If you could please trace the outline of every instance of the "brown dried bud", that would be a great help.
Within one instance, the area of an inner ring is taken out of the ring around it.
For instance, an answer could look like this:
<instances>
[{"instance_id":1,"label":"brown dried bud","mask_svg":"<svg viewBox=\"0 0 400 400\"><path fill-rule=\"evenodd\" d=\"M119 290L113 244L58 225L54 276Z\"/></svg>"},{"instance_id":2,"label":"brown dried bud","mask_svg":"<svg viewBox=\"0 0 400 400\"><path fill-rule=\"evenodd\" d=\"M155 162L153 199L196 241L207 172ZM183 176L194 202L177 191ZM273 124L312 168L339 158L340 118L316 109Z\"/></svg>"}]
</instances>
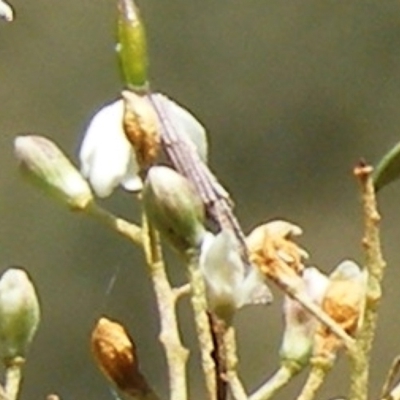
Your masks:
<instances>
[{"instance_id":1,"label":"brown dried bud","mask_svg":"<svg viewBox=\"0 0 400 400\"><path fill-rule=\"evenodd\" d=\"M351 336L355 335L361 323L365 305L366 287L366 274L352 261L346 260L339 265L331 275L329 284L322 302L322 308L345 332ZM314 352L314 356L333 357L337 350L342 346L342 342L329 328L322 324L320 324L316 334Z\"/></svg>"},{"instance_id":2,"label":"brown dried bud","mask_svg":"<svg viewBox=\"0 0 400 400\"><path fill-rule=\"evenodd\" d=\"M126 90L121 93L124 101L124 114L123 123L125 134L127 138L134 148L139 166L143 169L145 169L152 165L158 156L160 148L160 131L158 118L154 109L147 98Z\"/></svg>"},{"instance_id":3,"label":"brown dried bud","mask_svg":"<svg viewBox=\"0 0 400 400\"><path fill-rule=\"evenodd\" d=\"M136 347L133 341L122 325L103 317L97 323L91 335L91 346L93 354L100 369L105 376L120 390L133 396L148 397L152 392L145 379L140 372L139 368L139 364L136 352Z\"/></svg>"},{"instance_id":4,"label":"brown dried bud","mask_svg":"<svg viewBox=\"0 0 400 400\"><path fill-rule=\"evenodd\" d=\"M303 259L308 257L307 252L292 241L293 236L299 236L303 231L297 226L285 221L277 220L258 226L247 236L246 241L251 262L258 266L263 273L271 279L285 282L300 276L304 268Z\"/></svg>"}]
</instances>

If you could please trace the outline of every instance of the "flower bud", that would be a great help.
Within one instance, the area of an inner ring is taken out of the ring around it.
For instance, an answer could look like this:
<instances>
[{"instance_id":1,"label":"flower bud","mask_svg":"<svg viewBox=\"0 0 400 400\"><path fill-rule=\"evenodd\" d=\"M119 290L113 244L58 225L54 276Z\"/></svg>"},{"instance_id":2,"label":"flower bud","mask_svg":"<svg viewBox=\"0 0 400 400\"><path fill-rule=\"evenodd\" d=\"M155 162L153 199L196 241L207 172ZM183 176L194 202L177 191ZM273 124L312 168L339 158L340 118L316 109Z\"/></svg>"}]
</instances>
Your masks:
<instances>
[{"instance_id":1,"label":"flower bud","mask_svg":"<svg viewBox=\"0 0 400 400\"><path fill-rule=\"evenodd\" d=\"M14 12L12 8L9 4L2 0L0 0L0 18L4 19L5 21L9 22L13 21L14 17Z\"/></svg>"},{"instance_id":2,"label":"flower bud","mask_svg":"<svg viewBox=\"0 0 400 400\"><path fill-rule=\"evenodd\" d=\"M188 180L170 168L163 166L156 166L149 169L143 191L143 199L146 212L155 226L177 251L183 253L189 249L200 246L203 237L205 233L205 229L203 225L204 219L204 206L200 198Z\"/></svg>"},{"instance_id":3,"label":"flower bud","mask_svg":"<svg viewBox=\"0 0 400 400\"><path fill-rule=\"evenodd\" d=\"M37 329L40 319L40 310L37 295L35 289L26 272L21 269L15 268L10 268L0 277L0 355L5 360L10 360L16 357L24 357Z\"/></svg>"},{"instance_id":4,"label":"flower bud","mask_svg":"<svg viewBox=\"0 0 400 400\"><path fill-rule=\"evenodd\" d=\"M138 9L133 0L118 0L118 36L117 53L118 53L124 81L127 87L131 89L142 89L146 87L148 78L147 77L148 63L147 46L144 26L140 18Z\"/></svg>"},{"instance_id":5,"label":"flower bud","mask_svg":"<svg viewBox=\"0 0 400 400\"><path fill-rule=\"evenodd\" d=\"M137 161L141 168L145 169L151 166L155 162L160 150L160 130L157 116L153 107L145 96L141 96L131 91L126 90L121 93L124 100L124 114L123 123L125 135L133 147L135 151Z\"/></svg>"},{"instance_id":6,"label":"flower bud","mask_svg":"<svg viewBox=\"0 0 400 400\"><path fill-rule=\"evenodd\" d=\"M120 390L136 398L151 398L152 391L141 373L139 369L139 361L137 356L135 344L123 326L106 318L100 318L92 332L91 339L91 347L98 366L104 375Z\"/></svg>"},{"instance_id":7,"label":"flower bud","mask_svg":"<svg viewBox=\"0 0 400 400\"><path fill-rule=\"evenodd\" d=\"M26 136L20 136L15 139L14 145L16 157L20 162L22 172L26 174L33 182L38 184L48 192L66 202L74 209L84 209L93 198L89 185L78 171L56 145L48 139L41 136L30 135Z\"/></svg>"}]
</instances>

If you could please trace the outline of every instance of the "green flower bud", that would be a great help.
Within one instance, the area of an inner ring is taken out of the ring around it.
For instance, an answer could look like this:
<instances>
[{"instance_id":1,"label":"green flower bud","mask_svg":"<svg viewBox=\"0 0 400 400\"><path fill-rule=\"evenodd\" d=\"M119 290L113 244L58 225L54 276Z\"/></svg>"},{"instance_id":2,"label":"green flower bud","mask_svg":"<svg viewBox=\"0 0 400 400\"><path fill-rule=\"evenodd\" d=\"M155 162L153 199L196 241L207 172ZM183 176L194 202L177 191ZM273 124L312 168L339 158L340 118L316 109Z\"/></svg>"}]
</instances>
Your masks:
<instances>
[{"instance_id":1,"label":"green flower bud","mask_svg":"<svg viewBox=\"0 0 400 400\"><path fill-rule=\"evenodd\" d=\"M127 87L131 89L145 89L148 80L147 75L148 66L147 46L144 26L140 18L138 9L133 0L118 0L118 39L117 50L124 80Z\"/></svg>"},{"instance_id":2,"label":"green flower bud","mask_svg":"<svg viewBox=\"0 0 400 400\"><path fill-rule=\"evenodd\" d=\"M20 162L22 171L32 181L45 189L46 191L67 203L74 209L83 209L94 198L87 182L78 171L61 151L53 142L44 137L31 135L33 136L21 136L16 138L14 144L15 152L16 156Z\"/></svg>"},{"instance_id":3,"label":"green flower bud","mask_svg":"<svg viewBox=\"0 0 400 400\"><path fill-rule=\"evenodd\" d=\"M149 169L143 191L143 198L145 210L151 220L160 232L172 245L177 250L182 253L191 248L199 247L205 234L204 221L204 206L200 198L188 180L172 169L164 166L156 166Z\"/></svg>"},{"instance_id":4,"label":"green flower bud","mask_svg":"<svg viewBox=\"0 0 400 400\"><path fill-rule=\"evenodd\" d=\"M35 289L27 274L24 270L16 268L10 268L0 277L0 355L5 361L10 360L16 357L24 357L37 329L40 319L40 310L38 300Z\"/></svg>"}]
</instances>

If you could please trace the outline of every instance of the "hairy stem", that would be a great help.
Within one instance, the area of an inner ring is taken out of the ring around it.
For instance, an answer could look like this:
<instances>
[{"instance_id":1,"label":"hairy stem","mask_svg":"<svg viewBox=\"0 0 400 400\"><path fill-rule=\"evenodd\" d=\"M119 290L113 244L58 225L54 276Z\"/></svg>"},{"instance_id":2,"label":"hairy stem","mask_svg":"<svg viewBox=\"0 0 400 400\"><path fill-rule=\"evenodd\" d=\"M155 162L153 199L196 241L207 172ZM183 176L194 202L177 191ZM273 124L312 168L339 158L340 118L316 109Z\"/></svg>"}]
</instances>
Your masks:
<instances>
[{"instance_id":1,"label":"hairy stem","mask_svg":"<svg viewBox=\"0 0 400 400\"><path fill-rule=\"evenodd\" d=\"M311 369L309 375L305 384L297 400L312 400L315 396L318 390L322 385L327 374L333 365L332 362L328 361L324 359L315 358L311 360Z\"/></svg>"},{"instance_id":2,"label":"hairy stem","mask_svg":"<svg viewBox=\"0 0 400 400\"><path fill-rule=\"evenodd\" d=\"M159 338L164 347L167 361L169 377L170 395L170 400L187 400L187 384L186 367L188 356L188 351L182 344L176 314L176 303L177 297L169 282L165 269L158 234L143 215L143 243L146 259L156 296L161 325Z\"/></svg>"},{"instance_id":3,"label":"hairy stem","mask_svg":"<svg viewBox=\"0 0 400 400\"><path fill-rule=\"evenodd\" d=\"M187 269L192 292L191 293L191 299L200 349L203 370L205 379L208 398L211 400L216 400L217 393L216 372L215 364L212 358L212 353L214 348L213 343L209 320L207 313L207 304L205 294L205 284L201 272L198 267L198 250L190 250L187 255Z\"/></svg>"},{"instance_id":4,"label":"hairy stem","mask_svg":"<svg viewBox=\"0 0 400 400\"><path fill-rule=\"evenodd\" d=\"M381 296L381 284L386 264L383 258L381 248L379 224L380 220L380 216L378 212L376 199L372 176L373 169L369 166L361 164L355 168L354 173L360 183L364 216L364 236L362 241L366 258L365 263L368 273L368 282L366 304L364 313L363 324L356 338L356 348L351 353L352 365L351 382L349 400L366 400L368 396L369 370L371 348L375 333L378 315L377 311Z\"/></svg>"},{"instance_id":5,"label":"hairy stem","mask_svg":"<svg viewBox=\"0 0 400 400\"><path fill-rule=\"evenodd\" d=\"M226 360L226 375L227 379L232 395L235 400L247 400L248 397L241 381L238 375L237 370L238 360L236 344L235 331L234 326L228 326L223 336L225 356Z\"/></svg>"}]
</instances>

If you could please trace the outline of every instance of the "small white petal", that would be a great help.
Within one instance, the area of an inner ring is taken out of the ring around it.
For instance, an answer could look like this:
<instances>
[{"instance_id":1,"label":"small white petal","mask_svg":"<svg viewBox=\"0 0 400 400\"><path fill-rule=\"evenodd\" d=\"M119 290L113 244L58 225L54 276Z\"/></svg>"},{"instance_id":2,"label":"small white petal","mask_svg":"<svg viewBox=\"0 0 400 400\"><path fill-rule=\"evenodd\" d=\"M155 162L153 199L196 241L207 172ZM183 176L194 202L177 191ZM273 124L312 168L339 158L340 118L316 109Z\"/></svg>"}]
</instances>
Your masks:
<instances>
[{"instance_id":1,"label":"small white petal","mask_svg":"<svg viewBox=\"0 0 400 400\"><path fill-rule=\"evenodd\" d=\"M14 12L11 6L5 2L1 0L0 1L0 18L1 18L9 22L13 21L14 17Z\"/></svg>"},{"instance_id":2,"label":"small white petal","mask_svg":"<svg viewBox=\"0 0 400 400\"><path fill-rule=\"evenodd\" d=\"M200 264L206 280L210 289L210 294L213 299L231 297L232 302L234 299L234 294L236 286L243 280L244 270L243 265L239 255L235 248L235 243L233 238L231 237L232 233L227 231L222 231L211 239L211 235L206 239L205 252L203 247Z\"/></svg>"},{"instance_id":3,"label":"small white petal","mask_svg":"<svg viewBox=\"0 0 400 400\"><path fill-rule=\"evenodd\" d=\"M248 305L257 304L269 304L272 300L272 295L268 287L265 282L265 279L262 273L254 265L252 267L243 281L241 285L238 289L236 293L237 305L238 308Z\"/></svg>"},{"instance_id":4,"label":"small white petal","mask_svg":"<svg viewBox=\"0 0 400 400\"><path fill-rule=\"evenodd\" d=\"M330 276L331 279L340 280L356 279L360 276L362 272L361 269L354 261L350 260L344 260L337 266Z\"/></svg>"},{"instance_id":5,"label":"small white petal","mask_svg":"<svg viewBox=\"0 0 400 400\"><path fill-rule=\"evenodd\" d=\"M132 148L123 131L123 114L124 106L122 100L117 100L101 109L95 114L90 123L85 134L81 147L79 156L83 175L88 178L94 190L99 197L105 197L111 194L114 188L122 183L127 190L138 190L138 168Z\"/></svg>"},{"instance_id":6,"label":"small white petal","mask_svg":"<svg viewBox=\"0 0 400 400\"><path fill-rule=\"evenodd\" d=\"M309 267L304 270L303 275L303 280L305 284L306 290L307 293L314 302L318 304L321 304L323 298L327 288L329 284L329 278L324 274L314 267Z\"/></svg>"}]
</instances>

